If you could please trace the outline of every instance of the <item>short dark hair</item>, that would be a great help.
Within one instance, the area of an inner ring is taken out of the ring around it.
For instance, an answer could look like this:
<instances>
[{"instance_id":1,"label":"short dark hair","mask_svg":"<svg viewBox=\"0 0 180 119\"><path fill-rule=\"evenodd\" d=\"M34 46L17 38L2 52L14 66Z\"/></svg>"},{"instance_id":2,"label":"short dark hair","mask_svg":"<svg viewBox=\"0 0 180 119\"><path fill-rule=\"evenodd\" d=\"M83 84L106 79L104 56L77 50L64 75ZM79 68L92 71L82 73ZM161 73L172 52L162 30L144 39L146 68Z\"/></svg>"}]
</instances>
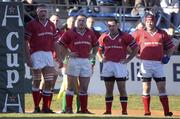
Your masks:
<instances>
[{"instance_id":1,"label":"short dark hair","mask_svg":"<svg viewBox=\"0 0 180 119\"><path fill-rule=\"evenodd\" d=\"M114 18L110 19L108 19L107 22L112 22L113 20L116 24L120 22L116 19Z\"/></svg>"}]
</instances>

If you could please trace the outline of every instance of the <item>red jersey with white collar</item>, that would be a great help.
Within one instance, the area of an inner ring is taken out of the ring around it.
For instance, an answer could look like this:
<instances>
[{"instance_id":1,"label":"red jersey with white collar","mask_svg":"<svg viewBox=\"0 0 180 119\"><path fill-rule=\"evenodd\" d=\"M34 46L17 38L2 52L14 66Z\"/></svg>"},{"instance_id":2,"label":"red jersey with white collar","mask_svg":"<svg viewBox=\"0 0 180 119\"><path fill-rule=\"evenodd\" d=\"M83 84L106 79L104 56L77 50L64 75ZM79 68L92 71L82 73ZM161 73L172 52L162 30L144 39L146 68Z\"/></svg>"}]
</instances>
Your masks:
<instances>
[{"instance_id":1,"label":"red jersey with white collar","mask_svg":"<svg viewBox=\"0 0 180 119\"><path fill-rule=\"evenodd\" d=\"M171 39L166 32L162 30L158 30L153 34L148 33L146 30L138 30L133 33L133 35L134 37L138 43L140 47L140 58L146 60L162 61L161 60L164 54L164 50L166 50L170 48L174 47L173 43Z\"/></svg>"},{"instance_id":2,"label":"red jersey with white collar","mask_svg":"<svg viewBox=\"0 0 180 119\"><path fill-rule=\"evenodd\" d=\"M28 39L30 46L30 52L31 54L37 51L53 51L54 49L54 43L56 36L56 30L54 25L51 21L47 20L48 21L44 24L43 24L38 20L37 19L30 21L27 25L25 35L27 41Z\"/></svg>"},{"instance_id":3,"label":"red jersey with white collar","mask_svg":"<svg viewBox=\"0 0 180 119\"><path fill-rule=\"evenodd\" d=\"M127 52L127 47L130 46L132 48L136 48L137 46L136 42L133 37L129 34L124 32L119 32L119 34L113 38L111 38L110 33L105 33L101 35L99 39L99 43L100 47L99 50L104 49L104 59L108 61L118 62L121 61L121 60L126 58Z\"/></svg>"},{"instance_id":4,"label":"red jersey with white collar","mask_svg":"<svg viewBox=\"0 0 180 119\"><path fill-rule=\"evenodd\" d=\"M88 58L90 54L91 49L99 44L98 43L98 42L96 37L92 30L87 29L86 28L84 33L78 33L76 30L76 28L72 28L74 29L71 29L67 31L63 34L61 38L58 42L62 44L69 49L70 49L71 52L74 52L78 53L78 57L81 58Z\"/></svg>"}]
</instances>

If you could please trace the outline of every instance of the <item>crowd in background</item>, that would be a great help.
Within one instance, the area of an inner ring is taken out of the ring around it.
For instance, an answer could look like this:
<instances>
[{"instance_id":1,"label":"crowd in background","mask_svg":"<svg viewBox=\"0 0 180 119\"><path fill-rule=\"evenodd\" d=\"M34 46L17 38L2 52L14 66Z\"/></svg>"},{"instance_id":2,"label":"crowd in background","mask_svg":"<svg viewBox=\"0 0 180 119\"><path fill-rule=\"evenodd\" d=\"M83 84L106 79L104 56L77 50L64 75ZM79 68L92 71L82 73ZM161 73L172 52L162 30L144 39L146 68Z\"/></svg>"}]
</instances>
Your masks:
<instances>
[{"instance_id":1,"label":"crowd in background","mask_svg":"<svg viewBox=\"0 0 180 119\"><path fill-rule=\"evenodd\" d=\"M47 0L43 1L39 0L2 0L0 1L7 2L13 1L18 2L22 2L28 6L26 8L25 6L26 12L27 12L29 16L28 17L34 17L33 8L31 5L35 6L33 5L41 3L64 5L66 6L67 11L72 12L77 12L82 9L84 5L88 6L87 9L87 14L88 12L90 13L94 12L95 13L103 12L104 9L101 9L102 6L125 6L125 13L129 14L133 17L137 17L138 16L143 17L143 16L145 12L146 11L151 9L152 10L155 12L157 17L161 17L159 18L162 24L159 24L160 27L168 28L174 28L174 30L179 30L180 28L180 11L179 13L180 5L180 1L178 0ZM113 12L119 12L114 10L110 7L111 8L106 7L106 9L110 9L109 11L107 10L104 11ZM25 18L25 20L28 19L30 18ZM59 10L57 9L56 9L57 11Z\"/></svg>"}]
</instances>

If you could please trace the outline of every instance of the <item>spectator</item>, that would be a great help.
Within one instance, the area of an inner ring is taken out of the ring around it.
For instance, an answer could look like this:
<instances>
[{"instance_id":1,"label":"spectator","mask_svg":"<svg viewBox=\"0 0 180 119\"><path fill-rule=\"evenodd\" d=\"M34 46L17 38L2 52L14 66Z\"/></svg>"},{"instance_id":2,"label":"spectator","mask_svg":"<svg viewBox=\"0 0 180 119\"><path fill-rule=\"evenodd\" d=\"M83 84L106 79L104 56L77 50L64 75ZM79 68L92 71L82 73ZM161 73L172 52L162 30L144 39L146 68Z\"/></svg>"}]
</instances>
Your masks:
<instances>
[{"instance_id":1,"label":"spectator","mask_svg":"<svg viewBox=\"0 0 180 119\"><path fill-rule=\"evenodd\" d=\"M178 49L180 42L180 40L177 38L176 37L174 30L174 28L172 27L170 27L167 32L168 34L172 39L173 43L175 47L175 49L174 53L177 54L179 53Z\"/></svg>"},{"instance_id":2,"label":"spectator","mask_svg":"<svg viewBox=\"0 0 180 119\"><path fill-rule=\"evenodd\" d=\"M88 28L93 31L97 38L101 37L100 36L100 33L93 28L94 23L95 21L93 17L88 17L86 22L87 28ZM92 68L95 66L96 58L95 56L92 60L91 58Z\"/></svg>"},{"instance_id":3,"label":"spectator","mask_svg":"<svg viewBox=\"0 0 180 119\"><path fill-rule=\"evenodd\" d=\"M71 17L68 17L65 25L63 25L63 28L62 26L61 30L66 31L67 31L74 27L74 23L75 19L73 16L69 16Z\"/></svg>"},{"instance_id":4,"label":"spectator","mask_svg":"<svg viewBox=\"0 0 180 119\"><path fill-rule=\"evenodd\" d=\"M99 8L97 7L92 7L94 8L89 7L92 6L90 5L97 6L97 4L96 0L85 0L87 1L88 11L88 12L92 12L94 9L94 12L99 12Z\"/></svg>"},{"instance_id":5,"label":"spectator","mask_svg":"<svg viewBox=\"0 0 180 119\"><path fill-rule=\"evenodd\" d=\"M152 9L154 12L158 10L159 8L157 7L160 7L160 0L135 0L134 8L132 9L131 14L133 16L139 16L143 17L145 13L145 9L146 11L148 8L148 10Z\"/></svg>"},{"instance_id":6,"label":"spectator","mask_svg":"<svg viewBox=\"0 0 180 119\"><path fill-rule=\"evenodd\" d=\"M82 15L78 15L75 22L75 28L72 29L68 31L64 34L56 45L56 48L58 55L59 53L58 57L61 63L63 61L65 56L67 56L67 49L69 49L69 59L66 72L68 77L68 85L66 93L66 113L73 113L72 108L72 104L75 86L74 81L78 79L79 83L79 88L78 92L80 103L81 109L80 113L92 113L90 112L89 112L87 107L88 105L88 94L87 92L90 79L90 77L92 74L92 67L89 60L89 57L95 57L97 50L98 44L97 39L95 35L91 30L87 29L85 24L86 22L86 17ZM92 54L91 52L92 49Z\"/></svg>"},{"instance_id":7,"label":"spectator","mask_svg":"<svg viewBox=\"0 0 180 119\"><path fill-rule=\"evenodd\" d=\"M173 113L169 111L169 106L168 97L166 93L166 87L165 89L166 84L166 80L164 71L163 66L168 63L172 54L174 50L174 46L172 40L165 31L156 28L155 23L156 25L156 20L154 15L148 13L148 14L145 15L145 29L138 30L134 33L133 34L134 38L136 39L138 43L140 48L139 55L140 61L141 59L140 71L139 73L142 80L143 89L142 98L144 106L144 111L145 111L144 115L147 116L151 115L150 108L150 97L151 81L152 77L155 81L159 92L159 98L164 110L164 115L167 116L171 116L174 114Z\"/></svg>"},{"instance_id":8,"label":"spectator","mask_svg":"<svg viewBox=\"0 0 180 119\"><path fill-rule=\"evenodd\" d=\"M165 21L166 28L170 28L171 23L171 21L174 26L175 26L175 30L179 25L180 27L180 1L178 0L161 0L161 3L160 4L162 8L166 18L166 23Z\"/></svg>"},{"instance_id":9,"label":"spectator","mask_svg":"<svg viewBox=\"0 0 180 119\"><path fill-rule=\"evenodd\" d=\"M36 18L36 5L37 3L32 0L24 0L22 1L24 5L24 21L26 26L26 22L27 23L32 20Z\"/></svg>"},{"instance_id":10,"label":"spectator","mask_svg":"<svg viewBox=\"0 0 180 119\"><path fill-rule=\"evenodd\" d=\"M43 101L42 112L47 113L53 113L53 112L50 108L51 101L53 94L51 90L53 85L54 79L55 74L56 76L53 59L52 52L54 50L54 46L53 46L55 38L56 30L54 24L47 19L47 9L46 5L39 5L36 11L37 15L37 19L31 20L33 21L28 22L26 29L25 40L26 38L25 45L25 49L27 57L27 62L28 66L32 68L33 81L32 86L32 91L33 99L35 107L34 113L39 113L40 109L39 105L41 97L40 88L41 76L42 74L45 81L44 86L44 88L42 92Z\"/></svg>"},{"instance_id":11,"label":"spectator","mask_svg":"<svg viewBox=\"0 0 180 119\"><path fill-rule=\"evenodd\" d=\"M138 50L137 44L132 36L126 33L119 30L118 27L119 25L116 19L111 19L107 21L108 29L109 27L109 32L102 34L99 39L99 43L100 47L98 51L98 55L100 62L103 62L103 68L101 74L103 81L104 79L106 90L106 94L105 98L106 104L106 112L103 114L111 114L111 110L113 99L113 90L115 81L116 81L120 95L119 99L121 104L122 110L122 115L127 115L127 104L128 98L126 90L126 82L128 74L127 68L127 64L136 54ZM129 46L132 52L127 57L127 47ZM102 51L104 48L104 55L103 57Z\"/></svg>"}]
</instances>

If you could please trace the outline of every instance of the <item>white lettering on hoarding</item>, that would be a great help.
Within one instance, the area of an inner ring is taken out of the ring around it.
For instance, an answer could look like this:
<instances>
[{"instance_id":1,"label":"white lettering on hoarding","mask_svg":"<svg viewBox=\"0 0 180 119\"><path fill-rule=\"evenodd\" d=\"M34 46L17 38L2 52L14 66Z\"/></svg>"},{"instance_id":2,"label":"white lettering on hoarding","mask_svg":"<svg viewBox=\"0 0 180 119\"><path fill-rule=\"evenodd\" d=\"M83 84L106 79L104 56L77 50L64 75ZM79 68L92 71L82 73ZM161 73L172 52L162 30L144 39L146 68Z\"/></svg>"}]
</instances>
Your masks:
<instances>
[{"instance_id":1,"label":"white lettering on hoarding","mask_svg":"<svg viewBox=\"0 0 180 119\"><path fill-rule=\"evenodd\" d=\"M15 69L12 68L16 67L17 68L20 66L18 62L18 53L16 53L16 52L19 48L19 43L17 42L12 41L15 40L19 41L19 33L16 31L14 31L6 30L9 31L9 32L6 37L6 42L7 50L15 52L13 53L9 53L11 52L6 53L7 61L7 66L12 69L8 69L6 70L7 74L7 83L6 88L13 88L13 84L14 84L18 83L19 79L19 71ZM10 23L13 20L18 20L18 26L23 26L23 21L21 17L20 11L20 7L19 5L15 6L11 4L12 5L7 5L5 6L5 10L2 21L1 26L3 26L7 27L9 22Z\"/></svg>"},{"instance_id":2,"label":"white lettering on hoarding","mask_svg":"<svg viewBox=\"0 0 180 119\"><path fill-rule=\"evenodd\" d=\"M12 37L15 36L18 40L19 37L18 32L10 32L7 36L6 40L6 44L9 50L14 51L15 51L19 48L19 44L17 44L14 48L12 45Z\"/></svg>"},{"instance_id":3,"label":"white lettering on hoarding","mask_svg":"<svg viewBox=\"0 0 180 119\"><path fill-rule=\"evenodd\" d=\"M19 75L18 71L14 70L7 70L7 88L13 88L13 85L11 84L14 84L18 82L19 80ZM14 78L13 76L14 74Z\"/></svg>"},{"instance_id":4,"label":"white lettering on hoarding","mask_svg":"<svg viewBox=\"0 0 180 119\"><path fill-rule=\"evenodd\" d=\"M20 13L19 5L16 6L17 11L17 15L12 14L10 15L7 14L9 9L10 13L14 13L15 8L12 6L8 7L10 6L6 5L4 16L2 23L2 26L6 26L7 22L7 18L17 18L18 20L18 24L19 26L23 26L23 22L21 18Z\"/></svg>"}]
</instances>

